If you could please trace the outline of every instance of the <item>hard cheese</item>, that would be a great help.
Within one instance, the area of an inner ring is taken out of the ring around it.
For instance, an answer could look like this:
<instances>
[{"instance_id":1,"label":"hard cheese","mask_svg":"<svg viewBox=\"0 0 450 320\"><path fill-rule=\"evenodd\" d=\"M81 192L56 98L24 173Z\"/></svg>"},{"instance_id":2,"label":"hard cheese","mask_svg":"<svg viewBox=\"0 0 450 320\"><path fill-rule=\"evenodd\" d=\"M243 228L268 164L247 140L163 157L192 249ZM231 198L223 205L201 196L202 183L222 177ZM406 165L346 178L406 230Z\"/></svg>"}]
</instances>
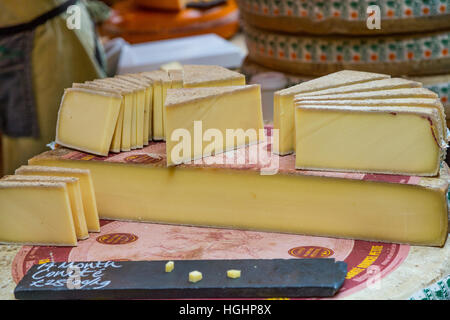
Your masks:
<instances>
[{"instance_id":1,"label":"hard cheese","mask_svg":"<svg viewBox=\"0 0 450 320\"><path fill-rule=\"evenodd\" d=\"M401 78L387 78L389 79L384 79L354 84L333 88L320 90L304 93L300 93L296 95L296 98L313 96L350 93L363 92L375 91L396 89L419 88L423 85L419 82L409 80Z\"/></svg>"},{"instance_id":2,"label":"hard cheese","mask_svg":"<svg viewBox=\"0 0 450 320\"><path fill-rule=\"evenodd\" d=\"M84 210L82 197L79 179L75 178L67 177L34 176L17 175L12 175L1 178L5 181L28 182L50 182L65 183L66 185L69 197L71 208L74 225L77 237L80 240L87 239L89 236Z\"/></svg>"},{"instance_id":3,"label":"hard cheese","mask_svg":"<svg viewBox=\"0 0 450 320\"><path fill-rule=\"evenodd\" d=\"M139 153L132 152L128 155L135 157L141 154L141 163L124 162L128 156L88 160L83 153L63 148L50 151L31 159L28 163L43 165L90 169L95 184L99 211L102 218L111 219L144 221L188 225L212 226L325 236L404 243L419 245L443 246L447 235L448 216L447 205L447 181L439 178L402 177L389 175L312 172L295 170L295 159L293 155L282 157L268 153L271 164L279 163L278 174L261 175L259 165L213 165L209 159L203 159L203 165L189 164L166 168L165 143L152 143ZM236 151L244 156L248 151L248 147Z\"/></svg>"},{"instance_id":4,"label":"hard cheese","mask_svg":"<svg viewBox=\"0 0 450 320\"><path fill-rule=\"evenodd\" d=\"M77 240L66 183L34 182L22 182L0 181L0 242L5 243L39 244L44 245L67 246L77 246Z\"/></svg>"},{"instance_id":5,"label":"hard cheese","mask_svg":"<svg viewBox=\"0 0 450 320\"><path fill-rule=\"evenodd\" d=\"M256 85L227 87L178 89L170 90L165 106L167 116L166 123L168 136L166 145L167 155L167 165L175 165L204 157L212 154L216 154L235 149L242 146L256 143L263 138L260 134L263 129L263 124L260 87Z\"/></svg>"},{"instance_id":6,"label":"hard cheese","mask_svg":"<svg viewBox=\"0 0 450 320\"><path fill-rule=\"evenodd\" d=\"M91 232L99 232L100 228L99 217L98 213L93 181L89 170L73 168L67 168L43 166L22 166L16 170L15 174L18 175L44 176L59 177L73 177L79 179L81 193L82 195L83 207L88 230Z\"/></svg>"},{"instance_id":7,"label":"hard cheese","mask_svg":"<svg viewBox=\"0 0 450 320\"><path fill-rule=\"evenodd\" d=\"M397 174L428 176L434 176L438 174L441 162L445 154L445 146L441 145L444 140L442 134L441 122L437 110L433 109L416 107L406 108L392 106L383 108L373 107L308 106L297 106L295 117L296 125L296 158L295 165L297 169L327 170L332 171Z\"/></svg>"},{"instance_id":8,"label":"hard cheese","mask_svg":"<svg viewBox=\"0 0 450 320\"><path fill-rule=\"evenodd\" d=\"M184 81L184 88L203 87L233 86L240 86L246 84L245 80L245 76L239 73L219 66L205 65L183 65Z\"/></svg>"},{"instance_id":9,"label":"hard cheese","mask_svg":"<svg viewBox=\"0 0 450 320\"><path fill-rule=\"evenodd\" d=\"M76 88L65 89L58 115L56 135L56 142L61 145L103 156L108 155L122 105L122 96L115 94L105 92Z\"/></svg>"},{"instance_id":10,"label":"hard cheese","mask_svg":"<svg viewBox=\"0 0 450 320\"><path fill-rule=\"evenodd\" d=\"M307 93L327 89L340 87L349 85L390 78L391 76L380 74L345 70L306 82L297 85L283 90L277 91L274 96L274 129L279 129L279 141L275 141L274 146L274 152L281 155L286 155L294 152L295 146L295 141L294 98L296 94Z\"/></svg>"}]
</instances>

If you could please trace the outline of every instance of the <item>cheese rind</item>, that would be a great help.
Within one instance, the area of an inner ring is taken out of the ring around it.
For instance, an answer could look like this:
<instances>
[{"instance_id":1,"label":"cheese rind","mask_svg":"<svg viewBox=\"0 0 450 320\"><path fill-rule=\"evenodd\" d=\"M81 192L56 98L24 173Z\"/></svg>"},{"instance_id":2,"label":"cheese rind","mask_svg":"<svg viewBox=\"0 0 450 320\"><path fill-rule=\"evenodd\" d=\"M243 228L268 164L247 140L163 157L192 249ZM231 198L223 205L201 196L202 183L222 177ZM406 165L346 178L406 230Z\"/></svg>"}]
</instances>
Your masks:
<instances>
[{"instance_id":1,"label":"cheese rind","mask_svg":"<svg viewBox=\"0 0 450 320\"><path fill-rule=\"evenodd\" d=\"M166 102L167 126L168 137L166 146L167 154L167 165L170 166L195 160L213 154L217 154L247 145L256 143L262 139L261 134L263 127L260 87L256 85L243 86L212 88L198 88L171 90ZM214 139L203 139L208 132L214 132ZM242 133L239 137L231 137L231 133L237 134ZM181 131L187 135L179 136ZM216 132L221 137L215 137ZM185 138L191 140L186 142Z\"/></svg>"},{"instance_id":2,"label":"cheese rind","mask_svg":"<svg viewBox=\"0 0 450 320\"><path fill-rule=\"evenodd\" d=\"M443 139L440 119L437 110L428 108L376 107L300 106L296 110L296 169L348 172L377 173L428 176L436 176L439 171L441 161L445 153L445 149L440 143Z\"/></svg>"},{"instance_id":3,"label":"cheese rind","mask_svg":"<svg viewBox=\"0 0 450 320\"><path fill-rule=\"evenodd\" d=\"M61 177L39 176L13 175L2 177L2 181L30 182L50 182L65 183L66 185L69 197L76 235L79 240L83 240L88 238L89 236L84 210L82 197L79 180L78 178Z\"/></svg>"},{"instance_id":4,"label":"cheese rind","mask_svg":"<svg viewBox=\"0 0 450 320\"><path fill-rule=\"evenodd\" d=\"M56 133L56 143L65 146L103 156L108 155L116 126L120 112L122 101L122 96L103 92L77 88L70 88L65 91L58 114L57 128Z\"/></svg>"},{"instance_id":5,"label":"cheese rind","mask_svg":"<svg viewBox=\"0 0 450 320\"><path fill-rule=\"evenodd\" d=\"M208 65L183 65L184 79L184 88L207 87L230 86L241 86L246 84L245 80L245 76L237 72L224 68L220 66Z\"/></svg>"},{"instance_id":6,"label":"cheese rind","mask_svg":"<svg viewBox=\"0 0 450 320\"><path fill-rule=\"evenodd\" d=\"M48 176L53 177L73 177L79 179L81 193L86 222L89 232L100 232L100 225L94 186L89 170L72 168L67 168L44 166L30 166L22 166L15 171L16 175Z\"/></svg>"},{"instance_id":7,"label":"cheese rind","mask_svg":"<svg viewBox=\"0 0 450 320\"><path fill-rule=\"evenodd\" d=\"M17 243L33 245L72 246L77 246L77 239L66 184L62 183L40 182L22 182L0 181L0 243Z\"/></svg>"},{"instance_id":8,"label":"cheese rind","mask_svg":"<svg viewBox=\"0 0 450 320\"><path fill-rule=\"evenodd\" d=\"M281 155L285 155L293 153L295 149L295 109L294 98L296 94L307 93L327 89L334 88L372 81L391 78L390 76L381 74L345 70L334 73L285 89L275 92L274 97L274 129L279 129L279 141L274 141L274 153Z\"/></svg>"}]
</instances>

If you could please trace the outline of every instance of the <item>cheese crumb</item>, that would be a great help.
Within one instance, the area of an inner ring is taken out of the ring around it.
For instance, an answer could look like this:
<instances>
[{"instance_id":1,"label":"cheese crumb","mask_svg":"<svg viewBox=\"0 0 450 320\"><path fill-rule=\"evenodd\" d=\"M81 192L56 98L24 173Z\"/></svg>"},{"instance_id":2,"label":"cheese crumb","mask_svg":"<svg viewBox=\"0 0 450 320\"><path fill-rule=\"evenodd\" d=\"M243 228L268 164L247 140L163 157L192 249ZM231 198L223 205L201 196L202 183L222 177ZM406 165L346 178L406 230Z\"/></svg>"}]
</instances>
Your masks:
<instances>
[{"instance_id":1,"label":"cheese crumb","mask_svg":"<svg viewBox=\"0 0 450 320\"><path fill-rule=\"evenodd\" d=\"M165 268L165 272L169 272L173 271L174 267L174 262L172 261L170 261L166 263Z\"/></svg>"},{"instance_id":2,"label":"cheese crumb","mask_svg":"<svg viewBox=\"0 0 450 320\"><path fill-rule=\"evenodd\" d=\"M189 273L189 281L195 283L201 280L202 280L202 273L198 271L193 271Z\"/></svg>"},{"instance_id":3,"label":"cheese crumb","mask_svg":"<svg viewBox=\"0 0 450 320\"><path fill-rule=\"evenodd\" d=\"M233 279L240 278L241 274L241 270L229 270L228 269L227 274L228 277Z\"/></svg>"}]
</instances>

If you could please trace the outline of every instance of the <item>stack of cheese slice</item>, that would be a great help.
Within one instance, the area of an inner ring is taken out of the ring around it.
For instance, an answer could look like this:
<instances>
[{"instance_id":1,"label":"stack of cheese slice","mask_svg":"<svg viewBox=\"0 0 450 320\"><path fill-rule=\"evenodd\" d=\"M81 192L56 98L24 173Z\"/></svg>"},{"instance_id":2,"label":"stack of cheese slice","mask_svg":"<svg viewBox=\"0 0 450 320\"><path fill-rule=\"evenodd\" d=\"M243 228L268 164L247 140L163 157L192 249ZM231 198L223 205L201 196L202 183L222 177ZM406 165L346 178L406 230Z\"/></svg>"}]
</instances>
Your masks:
<instances>
[{"instance_id":1,"label":"stack of cheese slice","mask_svg":"<svg viewBox=\"0 0 450 320\"><path fill-rule=\"evenodd\" d=\"M169 166L188 162L248 145L255 144L264 139L264 129L261 100L260 85L249 85L245 86L226 86L211 88L197 88L169 89L165 105L166 111L167 140L166 145L167 165Z\"/></svg>"},{"instance_id":2,"label":"stack of cheese slice","mask_svg":"<svg viewBox=\"0 0 450 320\"><path fill-rule=\"evenodd\" d=\"M167 90L181 88L230 86L245 85L245 78L242 74L217 66L208 66L186 65L179 70L159 70L134 74L121 75L111 78L99 79L82 83L75 83L72 88L66 89L61 104L59 112L56 136L56 142L61 145L101 156L107 156L109 152L115 152L128 151L146 146L152 140L165 140L166 135L165 128L165 102Z\"/></svg>"},{"instance_id":3,"label":"stack of cheese slice","mask_svg":"<svg viewBox=\"0 0 450 320\"><path fill-rule=\"evenodd\" d=\"M438 97L435 93L420 87L419 83L402 79L391 79L385 75L351 71L342 71L277 92L275 99L276 122L274 127L280 129L280 140L276 150L281 154L296 152L296 168L313 170L433 176L438 174L441 162L445 158L447 133L444 110Z\"/></svg>"},{"instance_id":4,"label":"stack of cheese slice","mask_svg":"<svg viewBox=\"0 0 450 320\"><path fill-rule=\"evenodd\" d=\"M77 239L82 240L89 237L89 232L100 232L100 226L92 178L89 170L39 166L23 166L16 170L16 175L6 176L0 180L0 242L22 243L48 245L64 245L73 246L77 244Z\"/></svg>"}]
</instances>

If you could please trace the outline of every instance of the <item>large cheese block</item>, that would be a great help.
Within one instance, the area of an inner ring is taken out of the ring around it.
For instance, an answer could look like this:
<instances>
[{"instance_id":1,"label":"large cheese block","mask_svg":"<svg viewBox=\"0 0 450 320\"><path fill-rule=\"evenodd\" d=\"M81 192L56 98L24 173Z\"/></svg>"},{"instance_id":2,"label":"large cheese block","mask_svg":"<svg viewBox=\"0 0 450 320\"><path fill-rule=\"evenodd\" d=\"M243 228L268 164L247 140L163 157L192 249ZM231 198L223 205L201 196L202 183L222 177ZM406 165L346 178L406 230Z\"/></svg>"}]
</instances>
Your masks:
<instances>
[{"instance_id":1,"label":"large cheese block","mask_svg":"<svg viewBox=\"0 0 450 320\"><path fill-rule=\"evenodd\" d=\"M43 166L22 166L15 171L15 175L28 176L49 176L53 178L58 177L64 177L77 178L79 181L84 213L88 231L93 232L100 232L100 226L94 187L91 175L89 170L73 168L67 168Z\"/></svg>"},{"instance_id":2,"label":"large cheese block","mask_svg":"<svg viewBox=\"0 0 450 320\"><path fill-rule=\"evenodd\" d=\"M389 107L371 107L313 106L297 105L295 117L296 125L296 168L310 170L395 174L426 176L436 176L439 171L441 162L445 157L445 143L441 128L442 122L437 109L414 107L406 108L393 106Z\"/></svg>"},{"instance_id":3,"label":"large cheese block","mask_svg":"<svg viewBox=\"0 0 450 320\"><path fill-rule=\"evenodd\" d=\"M354 84L367 83L365 82L391 78L387 75L344 70L332 74L293 86L283 90L277 91L274 96L274 129L279 129L279 142L275 141L274 152L281 155L285 155L294 152L295 146L295 140L294 99L297 94L307 93L334 88L337 88Z\"/></svg>"},{"instance_id":4,"label":"large cheese block","mask_svg":"<svg viewBox=\"0 0 450 320\"><path fill-rule=\"evenodd\" d=\"M122 96L115 94L105 92L76 88L65 89L58 115L56 134L56 142L61 145L99 155L106 156L109 152L122 104Z\"/></svg>"},{"instance_id":5,"label":"large cheese block","mask_svg":"<svg viewBox=\"0 0 450 320\"><path fill-rule=\"evenodd\" d=\"M169 90L165 106L167 117L166 121L167 129L167 162L169 166L187 162L213 154L217 154L250 144L254 144L264 138L260 87L256 85L227 87L174 89Z\"/></svg>"},{"instance_id":6,"label":"large cheese block","mask_svg":"<svg viewBox=\"0 0 450 320\"><path fill-rule=\"evenodd\" d=\"M237 0L243 20L250 24L263 29L282 31L292 33L327 34L347 34L362 35L410 33L438 30L450 27L450 6L447 0L436 1L422 0L401 0L391 1L387 0L371 1L338 0L324 1L248 0ZM368 15L367 10L369 5L378 5L379 9L380 29L367 28Z\"/></svg>"},{"instance_id":7,"label":"large cheese block","mask_svg":"<svg viewBox=\"0 0 450 320\"><path fill-rule=\"evenodd\" d=\"M77 239L82 240L87 239L89 236L83 204L83 202L79 179L70 177L62 177L40 176L14 175L2 177L2 180L6 181L27 182L50 182L65 183L67 188L75 230L77 237Z\"/></svg>"},{"instance_id":8,"label":"large cheese block","mask_svg":"<svg viewBox=\"0 0 450 320\"><path fill-rule=\"evenodd\" d=\"M108 157L94 158L84 153L64 148L60 148L44 153L29 160L30 164L90 169L95 184L100 216L106 219L131 220L163 223L260 230L279 232L405 243L434 246L442 246L447 236L448 219L447 202L448 181L438 178L428 178L372 174L332 173L296 170L294 155L280 157L270 153L270 147L265 143L260 144L261 157L266 159L255 164L248 160L249 146L230 154L204 158L201 164L192 163L167 168L165 143L153 142L146 148ZM242 156L246 164L235 164ZM220 158L234 161L220 164Z\"/></svg>"},{"instance_id":9,"label":"large cheese block","mask_svg":"<svg viewBox=\"0 0 450 320\"><path fill-rule=\"evenodd\" d=\"M65 183L47 182L26 182L0 181L0 243L7 243L39 244L43 245L72 246L77 246L77 240L67 188Z\"/></svg>"},{"instance_id":10,"label":"large cheese block","mask_svg":"<svg viewBox=\"0 0 450 320\"><path fill-rule=\"evenodd\" d=\"M345 69L357 70L371 72L388 73L394 76L420 76L446 73L450 73L450 55L449 38L450 34L448 30L438 31L430 33L415 33L411 35L400 35L367 37L313 36L302 34L296 35L260 30L244 24L244 28L249 56L255 62L272 69L289 73L315 76L319 76Z\"/></svg>"}]
</instances>

